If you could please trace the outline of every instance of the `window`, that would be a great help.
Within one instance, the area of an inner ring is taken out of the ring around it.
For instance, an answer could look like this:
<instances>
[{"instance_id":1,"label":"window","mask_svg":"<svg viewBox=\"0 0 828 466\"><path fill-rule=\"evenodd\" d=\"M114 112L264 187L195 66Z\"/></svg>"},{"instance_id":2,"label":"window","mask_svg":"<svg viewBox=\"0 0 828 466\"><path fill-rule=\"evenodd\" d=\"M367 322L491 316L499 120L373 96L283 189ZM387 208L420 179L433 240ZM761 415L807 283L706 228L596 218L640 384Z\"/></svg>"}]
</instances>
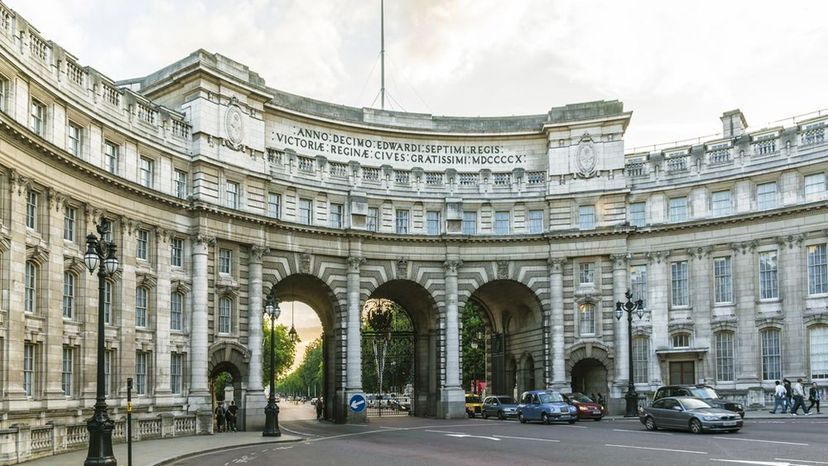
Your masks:
<instances>
[{"instance_id":1,"label":"window","mask_svg":"<svg viewBox=\"0 0 828 466\"><path fill-rule=\"evenodd\" d=\"M595 225L595 210L594 206L579 206L579 228L582 230L589 230L594 229Z\"/></svg>"},{"instance_id":2,"label":"window","mask_svg":"<svg viewBox=\"0 0 828 466\"><path fill-rule=\"evenodd\" d=\"M766 329L761 332L761 336L762 372L763 380L777 380L782 378L781 354L780 339L780 334L779 330L773 329Z\"/></svg>"},{"instance_id":3,"label":"window","mask_svg":"<svg viewBox=\"0 0 828 466\"><path fill-rule=\"evenodd\" d=\"M32 229L38 229L38 213L39 195L36 191L29 189L27 192L26 217L26 227Z\"/></svg>"},{"instance_id":4,"label":"window","mask_svg":"<svg viewBox=\"0 0 828 466\"><path fill-rule=\"evenodd\" d=\"M174 184L175 194L178 198L182 199L186 199L188 197L187 190L187 173L184 171L175 169L174 174Z\"/></svg>"},{"instance_id":5,"label":"window","mask_svg":"<svg viewBox=\"0 0 828 466\"><path fill-rule=\"evenodd\" d=\"M29 343L24 343L23 387L26 397L32 397L34 393L35 377L35 348L33 344Z\"/></svg>"},{"instance_id":6,"label":"window","mask_svg":"<svg viewBox=\"0 0 828 466\"><path fill-rule=\"evenodd\" d=\"M140 157L140 182L144 187L153 188L154 172L154 160L150 159L146 157Z\"/></svg>"},{"instance_id":7,"label":"window","mask_svg":"<svg viewBox=\"0 0 828 466\"><path fill-rule=\"evenodd\" d=\"M648 383L649 379L649 339L646 337L634 337L633 340L632 350L633 362L633 379L634 383Z\"/></svg>"},{"instance_id":8,"label":"window","mask_svg":"<svg viewBox=\"0 0 828 466\"><path fill-rule=\"evenodd\" d=\"M75 242L75 228L77 213L77 209L70 207L66 207L64 210L64 218L63 239L68 241Z\"/></svg>"},{"instance_id":9,"label":"window","mask_svg":"<svg viewBox=\"0 0 828 466\"><path fill-rule=\"evenodd\" d=\"M758 185L757 188L757 208L760 210L765 210L772 209L777 207L777 186L775 182L771 182Z\"/></svg>"},{"instance_id":10,"label":"window","mask_svg":"<svg viewBox=\"0 0 828 466\"><path fill-rule=\"evenodd\" d=\"M281 195L276 193L268 193L268 216L278 219L280 218L281 210Z\"/></svg>"},{"instance_id":11,"label":"window","mask_svg":"<svg viewBox=\"0 0 828 466\"><path fill-rule=\"evenodd\" d=\"M760 294L760 299L775 299L779 297L778 287L777 266L777 250L759 253Z\"/></svg>"},{"instance_id":12,"label":"window","mask_svg":"<svg viewBox=\"0 0 828 466\"><path fill-rule=\"evenodd\" d=\"M330 227L335 228L342 228L343 224L344 206L343 204L330 204L330 210L329 217Z\"/></svg>"},{"instance_id":13,"label":"window","mask_svg":"<svg viewBox=\"0 0 828 466\"><path fill-rule=\"evenodd\" d=\"M688 220L688 205L686 196L679 198L673 198L669 200L669 214L670 222L680 222Z\"/></svg>"},{"instance_id":14,"label":"window","mask_svg":"<svg viewBox=\"0 0 828 466\"><path fill-rule=\"evenodd\" d=\"M647 265L636 265L630 267L630 278L631 284L630 289L633 296L633 300L641 300L643 304L643 308L647 309L648 287Z\"/></svg>"},{"instance_id":15,"label":"window","mask_svg":"<svg viewBox=\"0 0 828 466\"><path fill-rule=\"evenodd\" d=\"M689 293L688 270L688 262L686 261L671 262L671 301L673 306L689 306Z\"/></svg>"},{"instance_id":16,"label":"window","mask_svg":"<svg viewBox=\"0 0 828 466\"><path fill-rule=\"evenodd\" d=\"M69 272L64 272L63 301L63 317L67 319L72 319L74 315L75 285L75 275Z\"/></svg>"},{"instance_id":17,"label":"window","mask_svg":"<svg viewBox=\"0 0 828 466\"><path fill-rule=\"evenodd\" d=\"M468 235L476 235L477 217L477 211L464 211L463 213L461 229L463 234Z\"/></svg>"},{"instance_id":18,"label":"window","mask_svg":"<svg viewBox=\"0 0 828 466\"><path fill-rule=\"evenodd\" d=\"M137 395L145 395L147 388L148 353L141 351L136 352L135 367L135 390Z\"/></svg>"},{"instance_id":19,"label":"window","mask_svg":"<svg viewBox=\"0 0 828 466\"><path fill-rule=\"evenodd\" d=\"M27 261L25 265L25 277L24 308L25 313L34 313L36 309L37 291L37 267L33 261Z\"/></svg>"},{"instance_id":20,"label":"window","mask_svg":"<svg viewBox=\"0 0 828 466\"><path fill-rule=\"evenodd\" d=\"M183 295L178 292L174 292L171 294L170 307L170 330L183 330L182 321L183 323Z\"/></svg>"},{"instance_id":21,"label":"window","mask_svg":"<svg viewBox=\"0 0 828 466\"><path fill-rule=\"evenodd\" d=\"M137 235L136 258L142 260L148 260L148 254L149 232L146 230L138 230Z\"/></svg>"},{"instance_id":22,"label":"window","mask_svg":"<svg viewBox=\"0 0 828 466\"><path fill-rule=\"evenodd\" d=\"M494 233L500 235L505 235L510 233L510 212L506 211L495 211L495 216Z\"/></svg>"},{"instance_id":23,"label":"window","mask_svg":"<svg viewBox=\"0 0 828 466\"><path fill-rule=\"evenodd\" d=\"M732 282L731 259L730 257L719 257L714 259L714 297L715 303L732 303Z\"/></svg>"},{"instance_id":24,"label":"window","mask_svg":"<svg viewBox=\"0 0 828 466\"><path fill-rule=\"evenodd\" d=\"M231 181L226 181L226 207L236 209L239 207L239 184Z\"/></svg>"},{"instance_id":25,"label":"window","mask_svg":"<svg viewBox=\"0 0 828 466\"><path fill-rule=\"evenodd\" d=\"M112 282L107 280L104 284L104 320L105 324L113 324L112 308L113 292L113 287Z\"/></svg>"},{"instance_id":26,"label":"window","mask_svg":"<svg viewBox=\"0 0 828 466\"><path fill-rule=\"evenodd\" d=\"M687 333L677 333L672 336L671 342L673 348L688 348L690 345L690 335Z\"/></svg>"},{"instance_id":27,"label":"window","mask_svg":"<svg viewBox=\"0 0 828 466\"><path fill-rule=\"evenodd\" d=\"M828 379L828 327L824 326L815 327L810 330L810 375L812 379Z\"/></svg>"},{"instance_id":28,"label":"window","mask_svg":"<svg viewBox=\"0 0 828 466\"><path fill-rule=\"evenodd\" d=\"M171 392L174 394L180 394L182 387L182 354L173 352L171 355L170 374Z\"/></svg>"},{"instance_id":29,"label":"window","mask_svg":"<svg viewBox=\"0 0 828 466\"><path fill-rule=\"evenodd\" d=\"M9 101L10 91L9 80L4 76L0 76L0 111L8 112L9 106Z\"/></svg>"},{"instance_id":30,"label":"window","mask_svg":"<svg viewBox=\"0 0 828 466\"><path fill-rule=\"evenodd\" d=\"M719 191L712 193L711 202L712 214L716 217L726 216L732 214L731 191Z\"/></svg>"},{"instance_id":31,"label":"window","mask_svg":"<svg viewBox=\"0 0 828 466\"><path fill-rule=\"evenodd\" d=\"M579 264L579 284L595 284L594 276L595 268L595 264L591 262L585 262Z\"/></svg>"},{"instance_id":32,"label":"window","mask_svg":"<svg viewBox=\"0 0 828 466\"><path fill-rule=\"evenodd\" d=\"M147 327L148 301L148 290L144 287L138 287L136 290L135 319L136 323L136 327Z\"/></svg>"},{"instance_id":33,"label":"window","mask_svg":"<svg viewBox=\"0 0 828 466\"><path fill-rule=\"evenodd\" d=\"M731 381L735 380L734 362L734 336L733 332L718 332L715 337L716 361L716 377L717 381Z\"/></svg>"},{"instance_id":34,"label":"window","mask_svg":"<svg viewBox=\"0 0 828 466\"><path fill-rule=\"evenodd\" d=\"M32 98L31 103L31 130L40 136L44 136L46 120L46 106L42 103Z\"/></svg>"},{"instance_id":35,"label":"window","mask_svg":"<svg viewBox=\"0 0 828 466\"><path fill-rule=\"evenodd\" d=\"M826 258L826 244L807 246L808 276L808 291L810 295L828 293L828 261Z\"/></svg>"},{"instance_id":36,"label":"window","mask_svg":"<svg viewBox=\"0 0 828 466\"><path fill-rule=\"evenodd\" d=\"M224 274L230 274L232 270L232 250L220 248L219 253L219 273Z\"/></svg>"},{"instance_id":37,"label":"window","mask_svg":"<svg viewBox=\"0 0 828 466\"><path fill-rule=\"evenodd\" d=\"M229 334L231 331L231 321L232 303L230 298L224 297L220 299L219 308L218 332L224 334Z\"/></svg>"},{"instance_id":38,"label":"window","mask_svg":"<svg viewBox=\"0 0 828 466\"><path fill-rule=\"evenodd\" d=\"M110 395L112 385L113 361L114 359L113 354L113 350L105 350L104 355L104 393L106 396Z\"/></svg>"},{"instance_id":39,"label":"window","mask_svg":"<svg viewBox=\"0 0 828 466\"><path fill-rule=\"evenodd\" d=\"M401 234L407 234L409 230L409 211L407 210L398 209L396 212L396 233Z\"/></svg>"},{"instance_id":40,"label":"window","mask_svg":"<svg viewBox=\"0 0 828 466\"><path fill-rule=\"evenodd\" d=\"M374 231L374 232L378 231L379 221L379 208L368 208L368 214L366 220L366 227L368 231Z\"/></svg>"},{"instance_id":41,"label":"window","mask_svg":"<svg viewBox=\"0 0 828 466\"><path fill-rule=\"evenodd\" d=\"M74 353L72 348L63 347L62 375L62 388L65 396L72 396L72 386L74 359Z\"/></svg>"},{"instance_id":42,"label":"window","mask_svg":"<svg viewBox=\"0 0 828 466\"><path fill-rule=\"evenodd\" d=\"M81 127L69 121L67 128L67 150L72 154L77 157L81 157L82 143L82 131Z\"/></svg>"},{"instance_id":43,"label":"window","mask_svg":"<svg viewBox=\"0 0 828 466\"><path fill-rule=\"evenodd\" d=\"M114 174L118 172L119 164L119 146L109 141L105 141L104 146L104 169L109 172Z\"/></svg>"},{"instance_id":44,"label":"window","mask_svg":"<svg viewBox=\"0 0 828 466\"><path fill-rule=\"evenodd\" d=\"M180 238L173 238L171 241L171 252L170 261L172 266L179 267L183 267L183 254L184 240Z\"/></svg>"},{"instance_id":45,"label":"window","mask_svg":"<svg viewBox=\"0 0 828 466\"><path fill-rule=\"evenodd\" d=\"M805 188L804 186L805 201L811 201L820 200L825 198L826 188L826 179L824 173L814 174L805 176L804 182Z\"/></svg>"},{"instance_id":46,"label":"window","mask_svg":"<svg viewBox=\"0 0 828 466\"><path fill-rule=\"evenodd\" d=\"M299 201L299 214L298 219L299 223L306 225L312 225L312 200L300 198Z\"/></svg>"},{"instance_id":47,"label":"window","mask_svg":"<svg viewBox=\"0 0 828 466\"><path fill-rule=\"evenodd\" d=\"M629 206L628 217L629 225L637 227L642 227L646 225L646 203L642 202L632 203Z\"/></svg>"},{"instance_id":48,"label":"window","mask_svg":"<svg viewBox=\"0 0 828 466\"><path fill-rule=\"evenodd\" d=\"M440 211L426 211L426 227L428 235L440 235Z\"/></svg>"},{"instance_id":49,"label":"window","mask_svg":"<svg viewBox=\"0 0 828 466\"><path fill-rule=\"evenodd\" d=\"M595 306L590 303L584 303L579 306L579 332L581 336L594 335L595 333Z\"/></svg>"},{"instance_id":50,"label":"window","mask_svg":"<svg viewBox=\"0 0 828 466\"><path fill-rule=\"evenodd\" d=\"M538 234L543 233L544 229L543 214L543 210L530 210L528 213L528 233L533 234Z\"/></svg>"}]
</instances>

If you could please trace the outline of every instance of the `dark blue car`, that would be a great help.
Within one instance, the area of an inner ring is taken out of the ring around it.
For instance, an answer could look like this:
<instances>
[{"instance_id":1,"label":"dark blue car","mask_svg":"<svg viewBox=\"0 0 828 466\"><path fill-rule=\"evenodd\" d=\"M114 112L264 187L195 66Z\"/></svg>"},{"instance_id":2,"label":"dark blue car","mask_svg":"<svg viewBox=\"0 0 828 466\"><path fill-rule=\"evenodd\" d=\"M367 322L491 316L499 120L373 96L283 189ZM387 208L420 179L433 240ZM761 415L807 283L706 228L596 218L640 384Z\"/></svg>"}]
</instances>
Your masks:
<instances>
[{"instance_id":1,"label":"dark blue car","mask_svg":"<svg viewBox=\"0 0 828 466\"><path fill-rule=\"evenodd\" d=\"M531 390L523 393L520 398L520 402L518 405L518 418L521 423L525 423L529 421L540 421L546 424L558 421L565 421L573 425L577 419L577 408L567 402L560 392L548 390Z\"/></svg>"}]
</instances>

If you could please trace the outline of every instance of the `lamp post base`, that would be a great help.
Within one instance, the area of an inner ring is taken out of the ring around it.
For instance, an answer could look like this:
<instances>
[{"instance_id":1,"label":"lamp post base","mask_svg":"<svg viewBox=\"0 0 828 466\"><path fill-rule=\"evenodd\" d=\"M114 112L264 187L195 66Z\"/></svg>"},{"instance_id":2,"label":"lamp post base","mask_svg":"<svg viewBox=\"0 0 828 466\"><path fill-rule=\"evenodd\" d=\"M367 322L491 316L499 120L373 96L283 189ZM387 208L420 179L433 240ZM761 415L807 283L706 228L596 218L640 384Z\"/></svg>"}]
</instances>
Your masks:
<instances>
[{"instance_id":1,"label":"lamp post base","mask_svg":"<svg viewBox=\"0 0 828 466\"><path fill-rule=\"evenodd\" d=\"M263 437L280 437L281 433L279 429L278 422L279 406L271 399L265 409L265 427L262 433Z\"/></svg>"},{"instance_id":2,"label":"lamp post base","mask_svg":"<svg viewBox=\"0 0 828 466\"><path fill-rule=\"evenodd\" d=\"M112 445L112 433L114 429L114 422L110 419L105 411L102 412L98 411L87 422L87 429L89 433L89 444L88 455L84 462L84 466L117 466L117 461L114 455Z\"/></svg>"},{"instance_id":3,"label":"lamp post base","mask_svg":"<svg viewBox=\"0 0 828 466\"><path fill-rule=\"evenodd\" d=\"M634 388L630 388L627 392L625 396L626 404L625 417L638 417L638 395Z\"/></svg>"}]
</instances>

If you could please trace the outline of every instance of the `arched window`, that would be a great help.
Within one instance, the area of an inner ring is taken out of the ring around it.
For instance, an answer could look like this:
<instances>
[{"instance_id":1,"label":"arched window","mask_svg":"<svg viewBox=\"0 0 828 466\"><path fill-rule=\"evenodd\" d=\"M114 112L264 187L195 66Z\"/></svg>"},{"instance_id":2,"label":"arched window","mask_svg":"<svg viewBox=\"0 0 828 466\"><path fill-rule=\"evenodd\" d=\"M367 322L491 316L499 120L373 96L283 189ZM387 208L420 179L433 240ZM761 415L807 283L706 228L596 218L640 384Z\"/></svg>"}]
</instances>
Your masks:
<instances>
[{"instance_id":1,"label":"arched window","mask_svg":"<svg viewBox=\"0 0 828 466\"><path fill-rule=\"evenodd\" d=\"M227 297L222 297L219 303L219 306L218 333L227 334L231 333L231 323L232 307L232 303L231 299Z\"/></svg>"},{"instance_id":2,"label":"arched window","mask_svg":"<svg viewBox=\"0 0 828 466\"><path fill-rule=\"evenodd\" d=\"M148 290L144 287L136 287L135 322L136 327L147 327L148 301Z\"/></svg>"},{"instance_id":3,"label":"arched window","mask_svg":"<svg viewBox=\"0 0 828 466\"><path fill-rule=\"evenodd\" d=\"M782 373L781 355L780 332L777 328L766 329L761 331L761 340L762 370L763 380L776 380L781 379Z\"/></svg>"},{"instance_id":4,"label":"arched window","mask_svg":"<svg viewBox=\"0 0 828 466\"><path fill-rule=\"evenodd\" d=\"M27 313L34 313L36 308L37 294L37 267L35 263L31 261L27 261L25 265L25 275L24 311Z\"/></svg>"},{"instance_id":5,"label":"arched window","mask_svg":"<svg viewBox=\"0 0 828 466\"><path fill-rule=\"evenodd\" d=\"M170 330L183 330L183 303L184 301L182 293L176 291L171 294L170 307Z\"/></svg>"},{"instance_id":6,"label":"arched window","mask_svg":"<svg viewBox=\"0 0 828 466\"><path fill-rule=\"evenodd\" d=\"M65 272L64 275L63 300L63 317L67 319L71 319L74 317L75 285L75 275L69 272Z\"/></svg>"},{"instance_id":7,"label":"arched window","mask_svg":"<svg viewBox=\"0 0 828 466\"><path fill-rule=\"evenodd\" d=\"M645 336L638 336L633 339L632 351L633 361L633 379L634 383L649 383L649 338Z\"/></svg>"},{"instance_id":8,"label":"arched window","mask_svg":"<svg viewBox=\"0 0 828 466\"><path fill-rule=\"evenodd\" d=\"M828 326L820 326L810 329L810 374L812 379L828 379Z\"/></svg>"},{"instance_id":9,"label":"arched window","mask_svg":"<svg viewBox=\"0 0 828 466\"><path fill-rule=\"evenodd\" d=\"M715 335L716 381L735 381L734 360L734 336L733 332L727 331L719 332Z\"/></svg>"},{"instance_id":10,"label":"arched window","mask_svg":"<svg viewBox=\"0 0 828 466\"><path fill-rule=\"evenodd\" d=\"M595 306L591 303L583 303L579 305L579 331L581 336L590 336L595 334Z\"/></svg>"}]
</instances>

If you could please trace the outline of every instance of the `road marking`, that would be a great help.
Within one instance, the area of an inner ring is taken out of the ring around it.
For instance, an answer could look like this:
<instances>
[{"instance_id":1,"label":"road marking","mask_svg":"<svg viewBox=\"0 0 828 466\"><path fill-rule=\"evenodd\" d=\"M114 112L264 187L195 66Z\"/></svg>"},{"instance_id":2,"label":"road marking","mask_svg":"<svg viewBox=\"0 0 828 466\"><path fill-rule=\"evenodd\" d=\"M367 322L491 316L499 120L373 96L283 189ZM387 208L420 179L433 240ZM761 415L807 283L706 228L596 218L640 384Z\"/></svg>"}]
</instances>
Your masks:
<instances>
[{"instance_id":1,"label":"road marking","mask_svg":"<svg viewBox=\"0 0 828 466\"><path fill-rule=\"evenodd\" d=\"M460 438L471 438L484 439L489 440L500 441L501 439L493 437L483 436L472 435L468 434L456 433L450 433L445 435L449 437Z\"/></svg>"},{"instance_id":2,"label":"road marking","mask_svg":"<svg viewBox=\"0 0 828 466\"><path fill-rule=\"evenodd\" d=\"M309 437L318 437L319 435L320 434L307 433L295 431L284 427L285 426L280 426L280 429L297 435Z\"/></svg>"},{"instance_id":3,"label":"road marking","mask_svg":"<svg viewBox=\"0 0 828 466\"><path fill-rule=\"evenodd\" d=\"M785 461L802 463L817 464L821 464L828 465L828 462L815 461L811 460L790 459L784 458L774 458L775 460L780 461Z\"/></svg>"},{"instance_id":4,"label":"road marking","mask_svg":"<svg viewBox=\"0 0 828 466\"><path fill-rule=\"evenodd\" d=\"M797 466L795 463L771 461L742 460L713 459L710 461L719 462L737 463L744 464L749 464L767 466Z\"/></svg>"},{"instance_id":5,"label":"road marking","mask_svg":"<svg viewBox=\"0 0 828 466\"><path fill-rule=\"evenodd\" d=\"M643 430L639 430L617 429L613 429L613 431L620 432L641 433L659 435L672 435L674 434L663 432L655 432Z\"/></svg>"},{"instance_id":6,"label":"road marking","mask_svg":"<svg viewBox=\"0 0 828 466\"><path fill-rule=\"evenodd\" d=\"M583 426L569 425L565 426L571 428L587 429L590 427Z\"/></svg>"},{"instance_id":7,"label":"road marking","mask_svg":"<svg viewBox=\"0 0 828 466\"><path fill-rule=\"evenodd\" d=\"M754 442L767 443L788 445L803 446L809 446L809 444L805 443L792 442L778 441L755 439L739 438L733 437L718 437L712 437L717 439L737 441Z\"/></svg>"},{"instance_id":8,"label":"road marking","mask_svg":"<svg viewBox=\"0 0 828 466\"><path fill-rule=\"evenodd\" d=\"M609 444L605 444L605 446L610 447L625 448L658 451L675 452L686 453L707 455L707 452L688 450L672 449L664 448L646 447L626 445Z\"/></svg>"},{"instance_id":9,"label":"road marking","mask_svg":"<svg viewBox=\"0 0 828 466\"><path fill-rule=\"evenodd\" d=\"M463 434L460 432L447 431L435 430L425 430L425 432L435 433L450 434Z\"/></svg>"},{"instance_id":10,"label":"road marking","mask_svg":"<svg viewBox=\"0 0 828 466\"><path fill-rule=\"evenodd\" d=\"M556 443L560 443L560 440L555 439L533 438L528 437L508 436L493 434L497 437L504 439L525 440L530 441L551 442Z\"/></svg>"}]
</instances>

